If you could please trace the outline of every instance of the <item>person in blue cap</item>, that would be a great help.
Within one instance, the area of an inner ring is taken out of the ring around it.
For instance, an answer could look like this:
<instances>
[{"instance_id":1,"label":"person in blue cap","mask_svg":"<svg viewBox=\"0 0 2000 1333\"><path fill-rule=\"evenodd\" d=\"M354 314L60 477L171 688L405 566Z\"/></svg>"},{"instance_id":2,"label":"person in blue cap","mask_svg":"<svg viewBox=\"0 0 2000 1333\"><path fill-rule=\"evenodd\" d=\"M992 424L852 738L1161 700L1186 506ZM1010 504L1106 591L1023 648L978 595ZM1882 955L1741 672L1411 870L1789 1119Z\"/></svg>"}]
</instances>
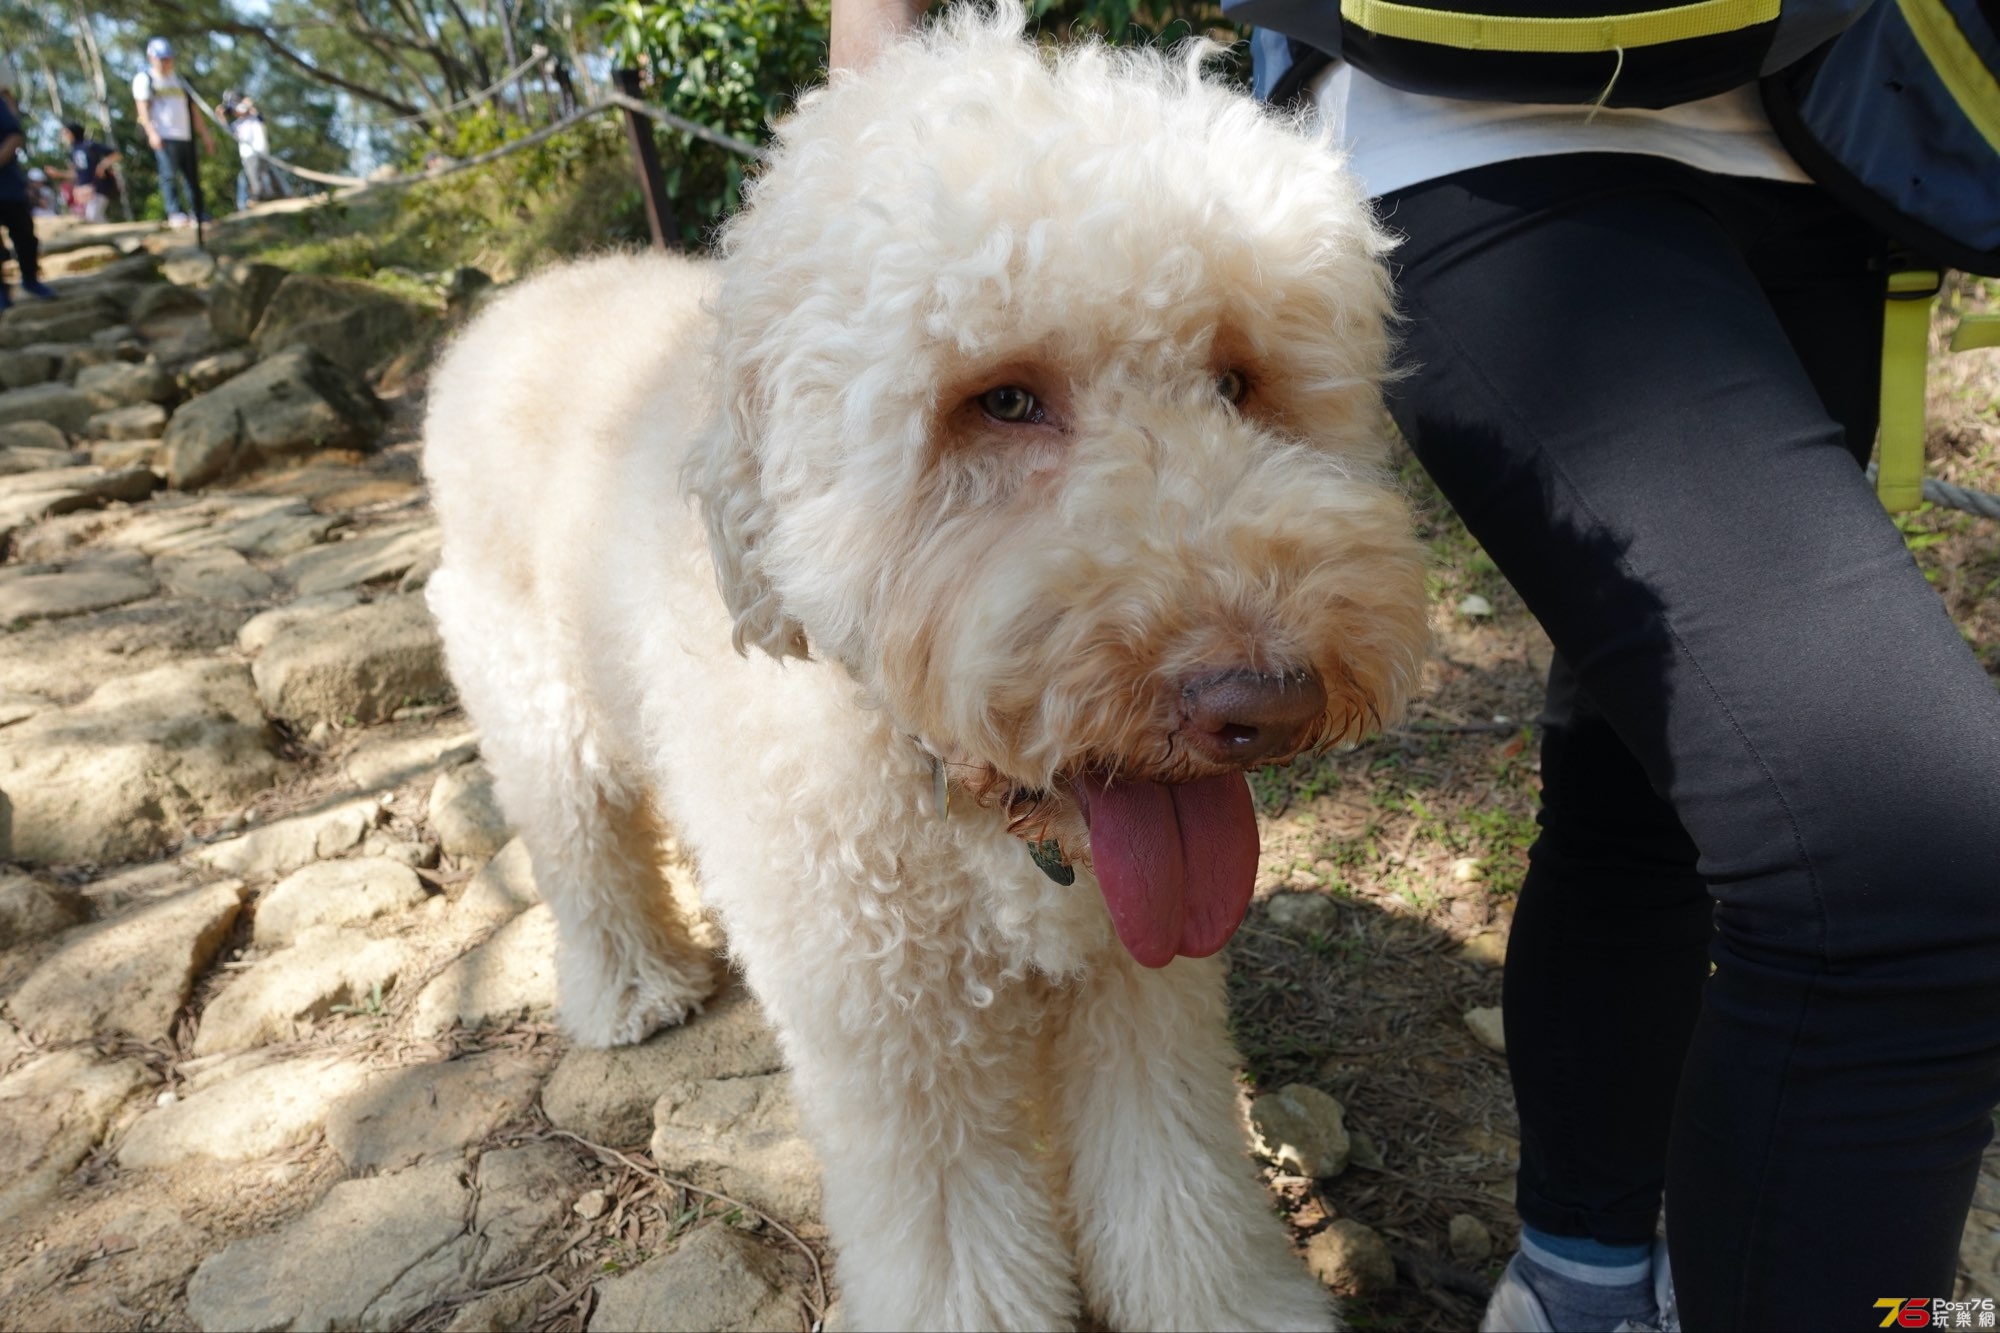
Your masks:
<instances>
[{"instance_id":1,"label":"person in blue cap","mask_svg":"<svg viewBox=\"0 0 2000 1333\"><path fill-rule=\"evenodd\" d=\"M29 184L20 158L27 142L16 113L15 92L19 82L11 61L0 57L0 225L9 235L20 272L21 289L38 299L54 299L57 293L38 280L38 244L34 228ZM4 286L0 283L0 310L11 304Z\"/></svg>"},{"instance_id":2,"label":"person in blue cap","mask_svg":"<svg viewBox=\"0 0 2000 1333\"><path fill-rule=\"evenodd\" d=\"M174 50L167 39L155 36L146 45L149 67L134 78L133 94L140 122L156 156L161 193L170 226L193 226L195 218L205 218L193 134L199 131L204 152L214 152L214 139L206 123L198 116L190 90L174 71ZM177 185L186 189L188 207L183 210Z\"/></svg>"}]
</instances>

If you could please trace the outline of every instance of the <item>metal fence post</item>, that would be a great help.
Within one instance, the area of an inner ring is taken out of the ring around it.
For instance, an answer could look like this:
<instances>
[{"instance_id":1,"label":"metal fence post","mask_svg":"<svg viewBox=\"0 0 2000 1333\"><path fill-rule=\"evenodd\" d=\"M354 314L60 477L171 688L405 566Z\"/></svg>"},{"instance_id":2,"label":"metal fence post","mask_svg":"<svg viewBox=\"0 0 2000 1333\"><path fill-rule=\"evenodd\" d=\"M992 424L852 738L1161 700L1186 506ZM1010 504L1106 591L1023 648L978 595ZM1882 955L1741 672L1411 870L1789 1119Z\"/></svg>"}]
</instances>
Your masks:
<instances>
[{"instance_id":1,"label":"metal fence post","mask_svg":"<svg viewBox=\"0 0 2000 1333\"><path fill-rule=\"evenodd\" d=\"M679 226L665 189L660 161L651 121L627 106L623 113L639 176L641 191L655 248L664 250L677 248ZM620 91L636 100L640 95L639 75L637 69L616 70L613 77Z\"/></svg>"}]
</instances>

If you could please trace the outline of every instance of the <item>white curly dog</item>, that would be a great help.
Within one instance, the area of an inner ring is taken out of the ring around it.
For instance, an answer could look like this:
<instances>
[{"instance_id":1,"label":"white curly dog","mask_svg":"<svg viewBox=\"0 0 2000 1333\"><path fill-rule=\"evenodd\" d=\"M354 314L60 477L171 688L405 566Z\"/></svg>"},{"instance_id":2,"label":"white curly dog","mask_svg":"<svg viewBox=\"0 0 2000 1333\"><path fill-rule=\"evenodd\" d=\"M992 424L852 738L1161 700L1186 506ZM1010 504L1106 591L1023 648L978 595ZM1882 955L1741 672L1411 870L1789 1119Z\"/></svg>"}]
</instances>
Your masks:
<instances>
[{"instance_id":1,"label":"white curly dog","mask_svg":"<svg viewBox=\"0 0 2000 1333\"><path fill-rule=\"evenodd\" d=\"M850 1325L864 1329L1046 1329L1073 1326L1082 1311L1129 1330L1332 1328L1332 1303L1296 1260L1244 1153L1218 953L1248 910L1259 841L1244 769L1356 735L1398 711L1425 651L1424 577L1405 508L1382 476L1379 401L1389 300L1383 234L1329 145L1201 76L1198 57L1030 46L1009 4L947 18L802 101L713 263L625 255L554 270L501 300L461 337L434 378L425 458L446 543L430 595L467 708L560 928L561 1017L581 1043L627 1044L700 1009L717 971L673 914L657 863L665 828L690 852L734 959L780 1032L823 1170L825 1209Z\"/></svg>"}]
</instances>

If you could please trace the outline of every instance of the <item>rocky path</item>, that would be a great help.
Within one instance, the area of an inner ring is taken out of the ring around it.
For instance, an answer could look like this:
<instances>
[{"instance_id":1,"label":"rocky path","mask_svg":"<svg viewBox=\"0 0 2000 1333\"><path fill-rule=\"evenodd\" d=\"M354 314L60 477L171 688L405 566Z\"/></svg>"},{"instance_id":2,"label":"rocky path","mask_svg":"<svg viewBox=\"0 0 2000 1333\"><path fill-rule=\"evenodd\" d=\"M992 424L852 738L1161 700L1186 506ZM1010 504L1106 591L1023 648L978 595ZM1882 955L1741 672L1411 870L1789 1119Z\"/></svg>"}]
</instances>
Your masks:
<instances>
[{"instance_id":1,"label":"rocky path","mask_svg":"<svg viewBox=\"0 0 2000 1333\"><path fill-rule=\"evenodd\" d=\"M819 1184L772 1036L744 994L727 990L693 1023L621 1052L570 1050L551 1025L553 927L453 698L421 592L440 547L418 475L415 432L422 352L452 316L361 286L209 257L157 233L51 248L59 301L16 306L0 323L0 1329L801 1329L839 1322L818 1219ZM1507 903L1455 832L1487 817L1521 746L1473 725L1429 734L1421 763L1469 764L1487 793L1430 816L1383 784L1389 753L1342 759L1345 787L1268 819L1256 914L1233 949L1238 1038L1275 1085L1245 1108L1307 1262L1373 1326L1465 1328L1507 1249L1512 1135L1495 1005ZM1533 711L1533 646L1494 629L1486 598L1441 633L1426 715L1451 720ZM1961 1296L2000 1293L2000 1161L1990 1157L1966 1234ZM1342 850L1367 848L1337 895ZM473 301L481 284L469 274L448 290Z\"/></svg>"},{"instance_id":2,"label":"rocky path","mask_svg":"<svg viewBox=\"0 0 2000 1333\"><path fill-rule=\"evenodd\" d=\"M20 304L0 319L0 1105L0 1328L803 1328L822 1314L816 1169L798 1131L774 1040L745 996L727 993L696 1023L624 1052L569 1051L551 1027L553 923L495 806L475 735L455 707L421 589L440 545L418 479L413 403L394 389L438 317L378 291L164 247L157 237L52 255L58 302Z\"/></svg>"}]
</instances>

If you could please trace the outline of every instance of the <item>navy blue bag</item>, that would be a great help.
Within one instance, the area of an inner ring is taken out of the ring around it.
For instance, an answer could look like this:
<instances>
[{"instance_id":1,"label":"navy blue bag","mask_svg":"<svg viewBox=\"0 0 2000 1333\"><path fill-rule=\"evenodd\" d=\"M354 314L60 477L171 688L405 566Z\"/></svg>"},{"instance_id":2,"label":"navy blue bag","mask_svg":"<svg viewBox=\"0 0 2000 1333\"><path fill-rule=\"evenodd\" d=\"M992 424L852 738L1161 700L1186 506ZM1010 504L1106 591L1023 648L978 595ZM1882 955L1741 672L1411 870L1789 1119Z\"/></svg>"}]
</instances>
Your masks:
<instances>
[{"instance_id":1,"label":"navy blue bag","mask_svg":"<svg viewBox=\"0 0 2000 1333\"><path fill-rule=\"evenodd\" d=\"M2000 0L1881 0L1849 30L1807 59L1764 80L1762 90L1771 121L1788 150L1817 182L1864 218L1936 265L2000 277L2000 28Z\"/></svg>"}]
</instances>

